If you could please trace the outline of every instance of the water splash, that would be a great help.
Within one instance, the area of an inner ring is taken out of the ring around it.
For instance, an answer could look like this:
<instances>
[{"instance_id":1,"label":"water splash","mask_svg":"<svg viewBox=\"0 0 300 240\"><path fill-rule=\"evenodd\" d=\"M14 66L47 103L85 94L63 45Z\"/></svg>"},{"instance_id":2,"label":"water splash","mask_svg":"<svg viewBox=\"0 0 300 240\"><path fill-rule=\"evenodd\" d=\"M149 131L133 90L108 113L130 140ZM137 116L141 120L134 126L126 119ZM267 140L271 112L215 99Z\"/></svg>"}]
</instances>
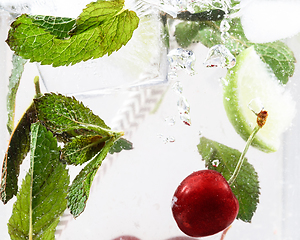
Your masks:
<instances>
[{"instance_id":1,"label":"water splash","mask_svg":"<svg viewBox=\"0 0 300 240\"><path fill-rule=\"evenodd\" d=\"M174 76L177 76L177 70L181 69L185 69L186 72L190 75L194 75L195 73L194 69L195 57L194 53L191 51L180 48L177 48L170 51L167 57L169 64L170 71L169 73L169 77L174 78Z\"/></svg>"},{"instance_id":2,"label":"water splash","mask_svg":"<svg viewBox=\"0 0 300 240\"><path fill-rule=\"evenodd\" d=\"M175 119L175 117L167 117L166 116L165 121L169 126L174 126L176 122Z\"/></svg>"},{"instance_id":3,"label":"water splash","mask_svg":"<svg viewBox=\"0 0 300 240\"><path fill-rule=\"evenodd\" d=\"M189 114L190 113L181 113L180 116L181 121L185 124L189 126L191 126L191 118Z\"/></svg>"},{"instance_id":4,"label":"water splash","mask_svg":"<svg viewBox=\"0 0 300 240\"><path fill-rule=\"evenodd\" d=\"M186 0L187 4L187 10L191 12L195 12L195 8L196 10L203 9L218 9L222 10L227 13L231 7L231 0L200 0L202 1L194 0Z\"/></svg>"},{"instance_id":5,"label":"water splash","mask_svg":"<svg viewBox=\"0 0 300 240\"><path fill-rule=\"evenodd\" d=\"M214 67L225 68L225 67L230 69L230 68L234 67L236 63L236 59L235 58L231 53L228 48L221 44L217 45L216 45L210 48L204 63L206 67Z\"/></svg>"},{"instance_id":6,"label":"water splash","mask_svg":"<svg viewBox=\"0 0 300 240\"><path fill-rule=\"evenodd\" d=\"M183 87L181 82L179 81L178 81L174 83L172 87L173 91L178 94L180 94L178 95L182 94L183 90Z\"/></svg>"},{"instance_id":7,"label":"water splash","mask_svg":"<svg viewBox=\"0 0 300 240\"><path fill-rule=\"evenodd\" d=\"M171 143L175 142L175 137L171 136L166 137L162 134L159 134L158 137L162 139L163 143L168 144L166 143Z\"/></svg>"},{"instance_id":8,"label":"water splash","mask_svg":"<svg viewBox=\"0 0 300 240\"><path fill-rule=\"evenodd\" d=\"M190 106L186 98L182 95L179 98L178 103L177 101L178 112L181 113L189 113L190 111Z\"/></svg>"},{"instance_id":9,"label":"water splash","mask_svg":"<svg viewBox=\"0 0 300 240\"><path fill-rule=\"evenodd\" d=\"M181 95L177 103L178 111L180 119L183 123L189 126L191 125L190 108L190 106L186 98L182 95Z\"/></svg>"}]
</instances>

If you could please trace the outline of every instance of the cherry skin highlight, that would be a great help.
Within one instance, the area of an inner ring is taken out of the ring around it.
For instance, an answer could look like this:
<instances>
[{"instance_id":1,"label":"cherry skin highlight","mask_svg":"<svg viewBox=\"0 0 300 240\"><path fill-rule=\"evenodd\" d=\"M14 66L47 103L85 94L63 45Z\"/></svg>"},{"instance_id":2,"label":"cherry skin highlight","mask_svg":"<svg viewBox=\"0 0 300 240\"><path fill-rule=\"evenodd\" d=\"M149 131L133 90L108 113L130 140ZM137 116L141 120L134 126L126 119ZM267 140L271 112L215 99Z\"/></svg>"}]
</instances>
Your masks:
<instances>
[{"instance_id":1,"label":"cherry skin highlight","mask_svg":"<svg viewBox=\"0 0 300 240\"><path fill-rule=\"evenodd\" d=\"M201 170L193 173L184 179L175 191L172 202L172 210L173 216L180 230L190 237L203 237L215 234L227 228L235 219L239 210L239 204L228 183L224 177L219 172L212 170Z\"/></svg>"}]
</instances>

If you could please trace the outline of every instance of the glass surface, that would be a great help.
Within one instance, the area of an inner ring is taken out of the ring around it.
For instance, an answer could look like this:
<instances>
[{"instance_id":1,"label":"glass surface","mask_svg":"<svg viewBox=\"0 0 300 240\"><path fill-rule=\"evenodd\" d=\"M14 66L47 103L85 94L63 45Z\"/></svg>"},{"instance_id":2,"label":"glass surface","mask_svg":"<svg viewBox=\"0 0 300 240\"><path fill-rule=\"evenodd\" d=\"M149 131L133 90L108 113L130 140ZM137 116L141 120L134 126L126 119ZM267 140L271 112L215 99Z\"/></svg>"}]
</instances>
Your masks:
<instances>
[{"instance_id":1,"label":"glass surface","mask_svg":"<svg viewBox=\"0 0 300 240\"><path fill-rule=\"evenodd\" d=\"M161 38L162 22L157 11L151 18L144 19L146 25L136 31L131 43L112 55L66 67L53 68L49 66L42 66L37 63L27 63L22 78L16 105L16 120L20 117L30 103L34 94L33 77L40 75L42 92L56 92L76 97L104 120L112 129L125 131L124 137L133 143L135 149L107 156L95 177L85 211L76 220L66 211L62 217L56 232L56 239L66 240L93 239L112 240L123 235L131 235L143 240L165 240L185 235L178 228L172 216L171 203L175 189L184 178L193 172L206 167L197 149L200 135L242 151L246 143L235 131L227 117L223 104L222 78L226 75L227 68L208 68L203 64L209 49L200 44L194 44L190 47L196 58L194 69L195 73L191 75L184 69L177 70L178 77L168 78L168 67L167 53L178 47L171 28L170 47L166 47ZM300 208L299 177L300 163L299 140L300 132L299 123L300 119L299 106L297 113L290 128L283 134L281 148L276 153L264 153L251 147L246 156L257 172L259 177L261 194L258 206L251 223L246 223L238 220L234 221L225 238L239 240L258 239L271 240L291 240L298 239ZM11 51L5 42L12 17L7 11L0 8L0 84L0 136L1 160L5 153L9 138L6 128L6 88L11 69ZM66 12L67 7L61 7L58 2L32 2L39 14L55 14L73 17L77 16L80 8L90 1L74 3L74 11ZM13 203L17 198L13 198L7 205L0 204L0 239L8 240L7 222L11 215ZM300 100L299 61L295 63L295 72L286 87L298 104ZM190 107L191 126L185 124L179 115L177 104L180 95L185 97ZM283 41L293 50L296 60L300 55L300 34ZM28 156L22 165L19 180L20 184L28 169ZM180 82L182 89L181 95L173 89L176 82ZM72 178L76 176L79 169L69 166ZM204 239L220 239L222 233L219 233ZM19 3L26 13L34 10Z\"/></svg>"}]
</instances>

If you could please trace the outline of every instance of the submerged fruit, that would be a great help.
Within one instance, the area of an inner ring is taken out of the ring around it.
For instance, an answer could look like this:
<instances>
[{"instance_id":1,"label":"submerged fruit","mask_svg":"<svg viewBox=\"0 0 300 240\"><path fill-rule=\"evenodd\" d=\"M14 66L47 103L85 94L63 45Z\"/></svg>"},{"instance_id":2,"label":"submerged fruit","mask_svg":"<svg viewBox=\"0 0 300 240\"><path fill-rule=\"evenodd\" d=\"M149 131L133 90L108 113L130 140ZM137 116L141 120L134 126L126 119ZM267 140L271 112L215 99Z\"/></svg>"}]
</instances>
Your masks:
<instances>
[{"instance_id":1,"label":"submerged fruit","mask_svg":"<svg viewBox=\"0 0 300 240\"><path fill-rule=\"evenodd\" d=\"M278 150L280 143L280 136L290 125L295 113L295 103L292 99L290 93L286 91L283 85L281 85L269 68L260 58L253 47L249 47L240 54L237 58L235 67L228 71L224 84L224 106L228 117L238 134L246 141L250 135L253 129L256 125L256 115L251 111L251 107L258 114L263 106L268 112L268 120L263 128L257 134L252 145L265 152L273 152Z\"/></svg>"},{"instance_id":2,"label":"submerged fruit","mask_svg":"<svg viewBox=\"0 0 300 240\"><path fill-rule=\"evenodd\" d=\"M123 235L125 236L120 236L116 238L112 239L115 240L141 240L138 238L133 236L127 235Z\"/></svg>"},{"instance_id":3,"label":"submerged fruit","mask_svg":"<svg viewBox=\"0 0 300 240\"><path fill-rule=\"evenodd\" d=\"M239 210L239 203L226 180L219 172L212 170L201 170L193 173L183 180L176 190L172 202L172 210L174 218L181 231L190 236L195 237L202 237L215 234L227 228L235 219Z\"/></svg>"}]
</instances>

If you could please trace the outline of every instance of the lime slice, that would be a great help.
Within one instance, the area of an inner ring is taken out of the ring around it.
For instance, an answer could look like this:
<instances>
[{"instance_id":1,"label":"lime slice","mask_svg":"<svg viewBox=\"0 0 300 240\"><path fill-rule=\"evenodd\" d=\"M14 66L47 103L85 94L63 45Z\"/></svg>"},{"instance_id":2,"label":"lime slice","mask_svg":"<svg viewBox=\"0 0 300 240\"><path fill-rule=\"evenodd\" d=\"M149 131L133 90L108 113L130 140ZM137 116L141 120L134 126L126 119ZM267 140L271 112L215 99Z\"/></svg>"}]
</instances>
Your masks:
<instances>
[{"instance_id":1,"label":"lime slice","mask_svg":"<svg viewBox=\"0 0 300 240\"><path fill-rule=\"evenodd\" d=\"M252 145L265 152L272 152L277 151L280 145L280 135L290 126L296 111L296 105L292 98L290 93L279 82L266 64L260 58L256 53L253 46L243 51L237 58L235 67L228 71L224 84L224 106L228 117L238 134L246 141L256 124L256 116L248 105L259 99L264 109L268 111L268 118L266 123L262 129L257 134ZM260 110L254 112L258 113Z\"/></svg>"}]
</instances>

